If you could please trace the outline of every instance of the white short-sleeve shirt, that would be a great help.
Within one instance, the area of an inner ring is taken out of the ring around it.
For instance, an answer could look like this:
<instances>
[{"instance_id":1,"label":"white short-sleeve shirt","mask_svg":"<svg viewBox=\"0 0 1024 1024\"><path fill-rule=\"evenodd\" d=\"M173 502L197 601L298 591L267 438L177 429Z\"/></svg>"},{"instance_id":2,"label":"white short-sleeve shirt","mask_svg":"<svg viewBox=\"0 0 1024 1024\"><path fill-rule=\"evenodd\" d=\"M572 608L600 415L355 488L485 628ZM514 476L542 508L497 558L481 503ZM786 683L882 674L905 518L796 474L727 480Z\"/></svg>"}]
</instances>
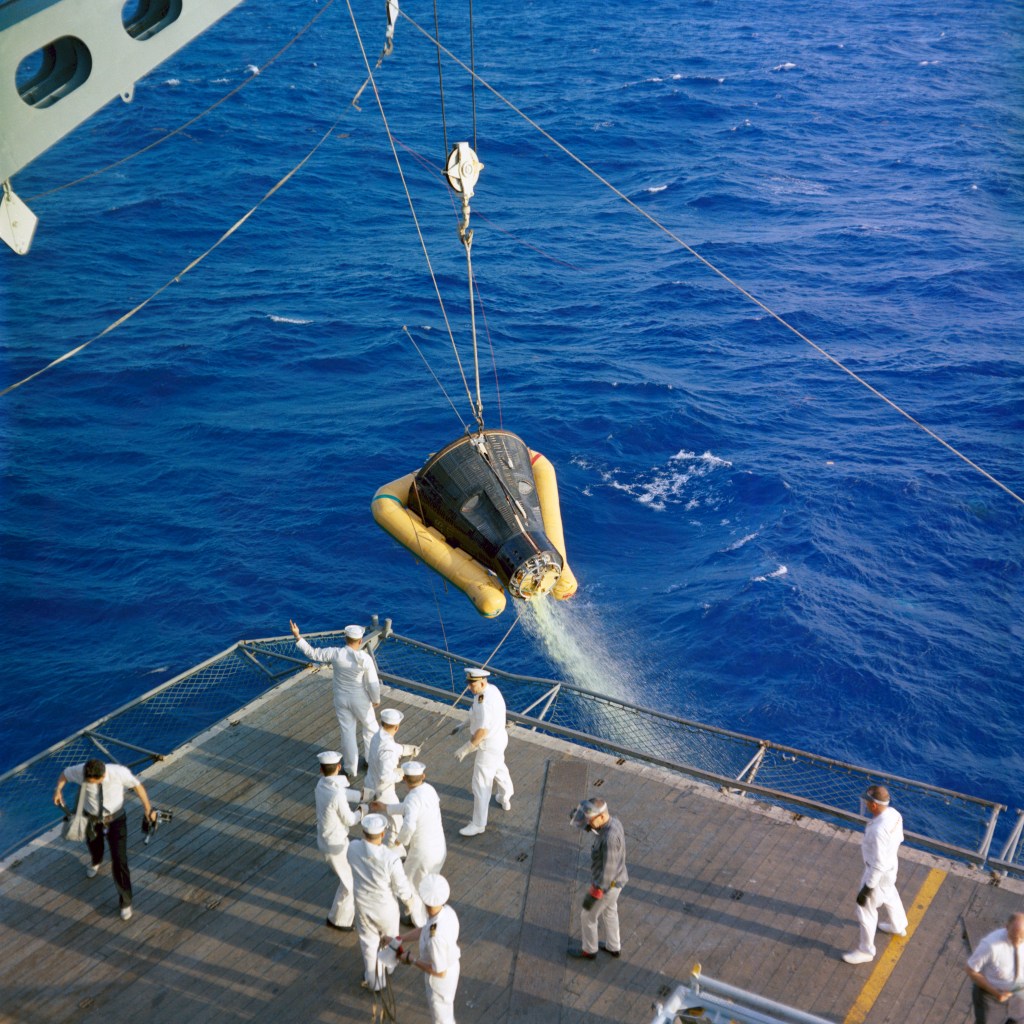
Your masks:
<instances>
[{"instance_id":1,"label":"white short-sleeve shirt","mask_svg":"<svg viewBox=\"0 0 1024 1024\"><path fill-rule=\"evenodd\" d=\"M1003 991L1008 991L1024 987L1024 947L1017 947L1016 964L1014 955L1015 949L1009 938L1006 927L990 933L983 938L967 962L970 969L979 973L995 987Z\"/></svg>"},{"instance_id":2,"label":"white short-sleeve shirt","mask_svg":"<svg viewBox=\"0 0 1024 1024\"><path fill-rule=\"evenodd\" d=\"M430 964L435 972L446 972L459 961L461 954L458 944L459 932L459 923L457 915L451 907L445 905L435 917L429 917L421 930L419 944L419 960Z\"/></svg>"},{"instance_id":3,"label":"white short-sleeve shirt","mask_svg":"<svg viewBox=\"0 0 1024 1024\"><path fill-rule=\"evenodd\" d=\"M474 697L469 713L469 724L470 736L482 728L488 731L480 746L481 750L502 751L507 744L506 719L506 706L500 691L492 684L488 684L482 692Z\"/></svg>"},{"instance_id":4,"label":"white short-sleeve shirt","mask_svg":"<svg viewBox=\"0 0 1024 1024\"><path fill-rule=\"evenodd\" d=\"M141 784L131 771L123 766L114 764L105 764L106 772L101 784L85 783L85 798L84 809L87 814L100 815L100 791L102 788L102 814L107 815L116 814L124 807L125 789L134 789ZM84 785L84 763L63 769L66 780L79 785Z\"/></svg>"}]
</instances>

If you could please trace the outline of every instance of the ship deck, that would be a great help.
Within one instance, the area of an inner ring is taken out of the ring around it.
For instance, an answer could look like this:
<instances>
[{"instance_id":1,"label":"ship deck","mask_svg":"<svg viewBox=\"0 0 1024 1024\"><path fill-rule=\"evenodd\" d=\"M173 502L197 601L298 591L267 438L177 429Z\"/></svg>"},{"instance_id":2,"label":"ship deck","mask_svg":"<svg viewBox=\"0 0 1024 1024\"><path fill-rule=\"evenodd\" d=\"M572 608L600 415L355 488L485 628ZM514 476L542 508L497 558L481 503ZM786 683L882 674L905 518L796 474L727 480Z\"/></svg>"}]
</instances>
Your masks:
<instances>
[{"instance_id":1,"label":"ship deck","mask_svg":"<svg viewBox=\"0 0 1024 1024\"><path fill-rule=\"evenodd\" d=\"M879 935L879 954L872 964L851 967L838 958L857 941L852 904L861 873L857 833L516 727L506 757L517 790L510 813L494 807L486 834L467 840L457 833L471 814L470 763L455 763L451 713L433 701L392 690L383 700L407 713L399 739L422 744L428 777L441 796L449 847L445 869L461 924L462 972L455 1013L460 1024L507 1021L561 1024L651 1021L653 1002L686 979L697 962L707 975L838 1023L960 1024L970 1019L970 986L963 967L969 944L1024 906L1024 886L904 848L899 883L912 925L906 940ZM95 880L85 878L85 852L50 833L0 873L0 1020L22 1024L74 1022L328 1022L370 1020L373 998L359 986L362 966L355 934L332 931L323 923L336 885L315 846L316 751L338 745L327 675L309 670L262 697L143 773L153 804L174 810L174 818L144 847L137 801L129 806L135 917L122 923L108 863ZM569 810L586 794L603 794L626 828L631 881L620 902L624 947L621 959L573 960L565 952L579 938L578 910L589 863L589 841L566 823ZM401 967L392 979L401 1024L427 1022L421 974Z\"/></svg>"}]
</instances>

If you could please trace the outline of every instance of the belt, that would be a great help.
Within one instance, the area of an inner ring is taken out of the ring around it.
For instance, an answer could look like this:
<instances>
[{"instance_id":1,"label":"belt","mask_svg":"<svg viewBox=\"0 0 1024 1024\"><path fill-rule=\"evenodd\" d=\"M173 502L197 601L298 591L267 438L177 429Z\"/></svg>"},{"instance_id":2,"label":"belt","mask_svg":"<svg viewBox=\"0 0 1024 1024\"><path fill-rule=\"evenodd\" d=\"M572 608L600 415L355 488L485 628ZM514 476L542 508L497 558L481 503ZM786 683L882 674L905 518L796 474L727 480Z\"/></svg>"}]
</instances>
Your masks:
<instances>
[{"instance_id":1,"label":"belt","mask_svg":"<svg viewBox=\"0 0 1024 1024\"><path fill-rule=\"evenodd\" d=\"M125 809L123 808L115 812L101 816L90 814L87 815L90 820L103 826L107 826L125 815Z\"/></svg>"}]
</instances>

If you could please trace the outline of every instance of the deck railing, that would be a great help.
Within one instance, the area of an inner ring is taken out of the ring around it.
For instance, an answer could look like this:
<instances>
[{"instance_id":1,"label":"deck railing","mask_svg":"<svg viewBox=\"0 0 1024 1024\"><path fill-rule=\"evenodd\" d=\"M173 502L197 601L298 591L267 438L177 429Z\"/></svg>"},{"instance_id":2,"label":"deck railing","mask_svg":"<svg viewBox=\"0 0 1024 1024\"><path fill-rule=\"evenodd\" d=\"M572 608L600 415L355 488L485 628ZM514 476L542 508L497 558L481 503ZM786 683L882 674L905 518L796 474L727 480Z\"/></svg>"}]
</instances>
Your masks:
<instances>
[{"instance_id":1,"label":"deck railing","mask_svg":"<svg viewBox=\"0 0 1024 1024\"><path fill-rule=\"evenodd\" d=\"M489 666L505 697L512 722L635 762L652 764L743 798L751 798L843 825L859 827L858 799L870 783L886 784L903 816L908 843L986 869L1024 876L1024 810L1007 816L1003 805L813 754L635 705L561 681L521 675ZM52 800L54 781L64 768L95 756L137 768L155 761L307 667L290 636L240 642L143 695L0 776L0 860L4 860L61 820ZM386 683L452 705L465 703L463 668L476 663L393 633L376 619L367 637ZM308 636L317 645L344 643L340 631Z\"/></svg>"}]
</instances>

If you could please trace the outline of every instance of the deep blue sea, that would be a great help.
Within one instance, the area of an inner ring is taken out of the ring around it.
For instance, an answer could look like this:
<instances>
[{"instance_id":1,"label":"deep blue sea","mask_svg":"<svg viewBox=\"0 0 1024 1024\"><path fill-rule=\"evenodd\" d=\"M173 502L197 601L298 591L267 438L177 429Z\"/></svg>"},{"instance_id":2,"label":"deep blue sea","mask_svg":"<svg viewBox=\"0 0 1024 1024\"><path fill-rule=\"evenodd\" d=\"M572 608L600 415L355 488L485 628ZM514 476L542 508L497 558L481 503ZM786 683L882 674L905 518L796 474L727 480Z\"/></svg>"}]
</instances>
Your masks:
<instances>
[{"instance_id":1,"label":"deep blue sea","mask_svg":"<svg viewBox=\"0 0 1024 1024\"><path fill-rule=\"evenodd\" d=\"M495 656L496 665L537 675L568 674L686 716L1020 807L1024 772L1024 506L927 435L680 247L499 100L500 93L642 209L860 377L1018 494L1023 495L1024 6L1019 2L602 0L572 7L524 0L474 6L477 90L454 62L443 59L444 120L435 48L405 19L375 80L461 357L470 354L466 269L451 195L439 175L447 144L473 139L484 168L472 203L486 423L514 430L557 467L569 557L581 591L552 621L588 658L577 666L525 616ZM1 400L3 704L1 771L239 639L286 634L290 616L309 632L390 615L398 631L484 661L514 622L516 610L488 622L372 522L372 493L462 433L469 406L372 87L349 106L366 73L347 5L295 0L248 0L211 30L35 162L12 183L42 219L30 256L0 253L3 387L101 332L199 257L339 123L309 161L213 253L119 328ZM324 7L315 24L230 100L156 148L69 189L48 191L129 155L193 118L260 68ZM467 5L440 2L441 42L470 63ZM371 64L382 48L382 2L359 0L352 9ZM408 3L408 15L432 31L433 5ZM455 405L457 416L402 327L406 326Z\"/></svg>"}]
</instances>

